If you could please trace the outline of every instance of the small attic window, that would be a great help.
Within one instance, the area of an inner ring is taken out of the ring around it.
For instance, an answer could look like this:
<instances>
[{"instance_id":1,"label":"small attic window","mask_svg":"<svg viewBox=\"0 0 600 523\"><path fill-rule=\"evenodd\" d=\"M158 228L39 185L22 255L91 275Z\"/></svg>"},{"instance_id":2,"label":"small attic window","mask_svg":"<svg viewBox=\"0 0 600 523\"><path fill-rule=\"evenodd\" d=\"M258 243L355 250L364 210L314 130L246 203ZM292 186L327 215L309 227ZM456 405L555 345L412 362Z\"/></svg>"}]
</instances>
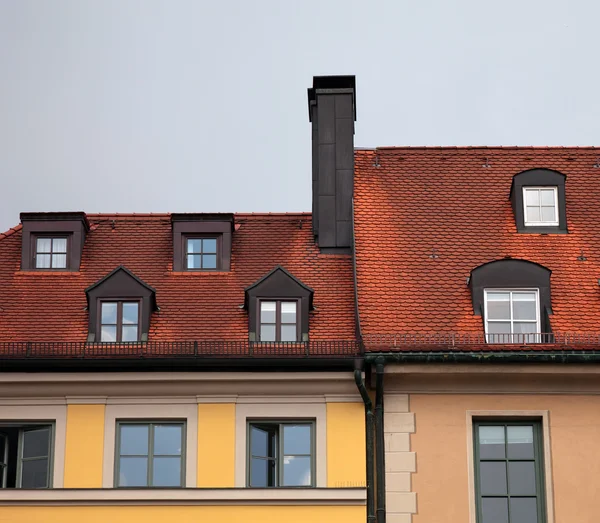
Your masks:
<instances>
[{"instance_id":1,"label":"small attic window","mask_svg":"<svg viewBox=\"0 0 600 523\"><path fill-rule=\"evenodd\" d=\"M35 243L33 257L34 255L33 266L37 269L66 269L68 264L68 237L34 236Z\"/></svg>"},{"instance_id":2,"label":"small attic window","mask_svg":"<svg viewBox=\"0 0 600 523\"><path fill-rule=\"evenodd\" d=\"M558 191L557 187L524 187L523 192L525 219L525 226L559 226L558 215Z\"/></svg>"},{"instance_id":3,"label":"small attic window","mask_svg":"<svg viewBox=\"0 0 600 523\"><path fill-rule=\"evenodd\" d=\"M533 234L567 234L566 200L565 189L566 176L559 172L547 169L533 169L516 174L513 178L510 194L517 232Z\"/></svg>"}]
</instances>

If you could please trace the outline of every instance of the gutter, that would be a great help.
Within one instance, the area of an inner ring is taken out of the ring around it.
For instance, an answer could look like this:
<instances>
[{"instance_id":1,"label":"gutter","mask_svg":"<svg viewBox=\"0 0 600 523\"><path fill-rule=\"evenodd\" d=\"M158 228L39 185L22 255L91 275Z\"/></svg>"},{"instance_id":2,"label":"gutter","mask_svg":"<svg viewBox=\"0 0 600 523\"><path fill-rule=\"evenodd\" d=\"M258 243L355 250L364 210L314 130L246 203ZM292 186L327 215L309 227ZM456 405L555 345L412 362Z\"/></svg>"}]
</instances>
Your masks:
<instances>
[{"instance_id":1,"label":"gutter","mask_svg":"<svg viewBox=\"0 0 600 523\"><path fill-rule=\"evenodd\" d=\"M408 351L386 352L367 352L364 356L365 363L369 364L381 362L386 363L561 363L565 364L574 363L600 363L600 351L594 350L549 351L545 350L531 351L515 350L514 352L508 351L486 351L444 352L440 351L432 352L414 352Z\"/></svg>"},{"instance_id":2,"label":"gutter","mask_svg":"<svg viewBox=\"0 0 600 523\"><path fill-rule=\"evenodd\" d=\"M362 375L361 369L354 369L354 376L356 384L364 403L365 407L366 441L366 467L367 489L367 523L376 523L374 503L374 447L373 428L374 424L373 413L373 407L372 402L368 394Z\"/></svg>"},{"instance_id":3,"label":"gutter","mask_svg":"<svg viewBox=\"0 0 600 523\"><path fill-rule=\"evenodd\" d=\"M375 418L375 426L377 454L376 452L377 464L376 470L377 478L377 523L385 523L386 519L386 504L385 465L384 419L383 389L384 367L384 359L378 358L376 366L376 395Z\"/></svg>"}]
</instances>

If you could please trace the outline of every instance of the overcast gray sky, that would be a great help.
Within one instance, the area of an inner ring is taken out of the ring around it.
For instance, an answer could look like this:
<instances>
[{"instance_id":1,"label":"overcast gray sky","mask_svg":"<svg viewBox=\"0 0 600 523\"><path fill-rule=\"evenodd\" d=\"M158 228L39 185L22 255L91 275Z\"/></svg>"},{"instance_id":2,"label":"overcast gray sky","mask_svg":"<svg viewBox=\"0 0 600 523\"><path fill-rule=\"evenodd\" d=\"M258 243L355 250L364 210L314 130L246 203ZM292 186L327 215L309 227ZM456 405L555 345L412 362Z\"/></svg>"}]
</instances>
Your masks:
<instances>
[{"instance_id":1,"label":"overcast gray sky","mask_svg":"<svg viewBox=\"0 0 600 523\"><path fill-rule=\"evenodd\" d=\"M199 0L0 0L0 232L18 223L19 211L162 212L304 211L310 209L310 131L305 93L314 75L353 74L357 76L356 146L402 145L600 145L600 38L598 28L600 3L592 0L507 0L492 2L481 0L296 1L288 0L205 1Z\"/></svg>"}]
</instances>

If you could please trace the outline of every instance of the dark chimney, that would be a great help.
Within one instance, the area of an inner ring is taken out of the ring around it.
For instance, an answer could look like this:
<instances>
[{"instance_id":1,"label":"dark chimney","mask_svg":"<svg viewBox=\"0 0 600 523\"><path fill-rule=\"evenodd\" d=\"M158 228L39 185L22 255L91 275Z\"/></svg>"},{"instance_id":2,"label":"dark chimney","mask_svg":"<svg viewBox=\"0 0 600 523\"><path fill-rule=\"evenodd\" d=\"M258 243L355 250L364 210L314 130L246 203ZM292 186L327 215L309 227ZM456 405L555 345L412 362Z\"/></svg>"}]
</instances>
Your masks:
<instances>
[{"instance_id":1,"label":"dark chimney","mask_svg":"<svg viewBox=\"0 0 600 523\"><path fill-rule=\"evenodd\" d=\"M313 87L308 89L309 118L312 124L312 172L313 204L312 208L313 232L320 248L332 252L349 252L352 246L352 210L354 163L354 123L356 119L355 88L355 76L324 76L313 78Z\"/></svg>"}]
</instances>

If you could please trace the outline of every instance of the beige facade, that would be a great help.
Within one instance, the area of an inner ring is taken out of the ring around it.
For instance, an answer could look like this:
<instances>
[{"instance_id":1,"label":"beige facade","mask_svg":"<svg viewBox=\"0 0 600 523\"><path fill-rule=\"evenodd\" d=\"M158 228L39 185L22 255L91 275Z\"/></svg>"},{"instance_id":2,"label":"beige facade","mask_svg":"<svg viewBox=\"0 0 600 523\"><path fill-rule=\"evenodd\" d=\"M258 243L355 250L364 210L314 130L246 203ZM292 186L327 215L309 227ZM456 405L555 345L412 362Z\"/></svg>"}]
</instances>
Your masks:
<instances>
[{"instance_id":1,"label":"beige facade","mask_svg":"<svg viewBox=\"0 0 600 523\"><path fill-rule=\"evenodd\" d=\"M597 479L600 475L600 454L596 451L600 437L600 388L600 373L594 367L539 365L517 366L431 365L387 366L385 387L386 497L388 521L392 523L476 523L474 466L473 461L473 419L539 419L543 435L544 488L546 497L546 522L551 523L566 522L597 523L600 512L600 499L597 495Z\"/></svg>"}]
</instances>

